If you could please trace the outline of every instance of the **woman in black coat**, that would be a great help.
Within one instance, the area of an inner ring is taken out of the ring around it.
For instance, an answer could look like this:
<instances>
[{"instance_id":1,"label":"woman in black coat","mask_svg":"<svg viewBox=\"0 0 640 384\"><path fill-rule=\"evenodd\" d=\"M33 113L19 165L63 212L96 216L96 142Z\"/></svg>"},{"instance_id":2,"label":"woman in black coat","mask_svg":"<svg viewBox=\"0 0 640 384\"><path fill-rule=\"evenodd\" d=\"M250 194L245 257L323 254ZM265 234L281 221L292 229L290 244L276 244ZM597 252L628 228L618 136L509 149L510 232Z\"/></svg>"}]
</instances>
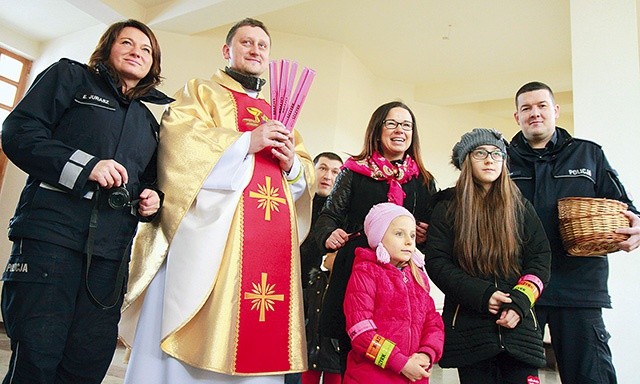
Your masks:
<instances>
[{"instance_id":1,"label":"woman in black coat","mask_svg":"<svg viewBox=\"0 0 640 384\"><path fill-rule=\"evenodd\" d=\"M426 267L430 277L445 295L443 318L445 326L445 345L440 367L457 367L460 383L497 383L534 382L538 375L538 368L545 363L542 340L543 330L538 326L533 307L549 278L550 248L542 225L530 203L524 199L510 178L506 166L506 144L501 134L494 130L478 128L462 136L454 148L452 162L462 172L455 187L441 192L434 196L425 249Z\"/></svg>"},{"instance_id":2,"label":"woman in black coat","mask_svg":"<svg viewBox=\"0 0 640 384\"><path fill-rule=\"evenodd\" d=\"M67 59L61 59L39 74L25 96L4 121L2 129L2 146L8 158L29 176L9 226L9 237L13 244L8 264L3 275L2 311L5 328L11 341L12 354L5 382L29 382L102 383L116 348L120 308L126 286L130 248L139 221L152 221L161 207L163 193L156 188L156 157L160 125L145 103L166 104L173 100L156 89L161 80L161 52L156 37L148 26L135 19L112 24L101 37L87 65Z\"/></svg>"},{"instance_id":3,"label":"woman in black coat","mask_svg":"<svg viewBox=\"0 0 640 384\"><path fill-rule=\"evenodd\" d=\"M432 176L425 168L421 160L418 133L414 113L402 102L390 102L379 107L374 111L367 128L364 147L361 153L348 159L343 168L313 230L317 241L326 248L327 252L338 251L334 264L320 319L320 332L329 337L338 338L340 345L342 374L346 368L346 357L350 349L350 340L346 332L345 318L342 306L347 283L351 274L355 247L367 247L367 240L362 229L365 217L373 205L383 202L391 202L406 207L417 219L417 244L424 243L426 234L425 216L430 197L435 191L435 184Z\"/></svg>"}]
</instances>

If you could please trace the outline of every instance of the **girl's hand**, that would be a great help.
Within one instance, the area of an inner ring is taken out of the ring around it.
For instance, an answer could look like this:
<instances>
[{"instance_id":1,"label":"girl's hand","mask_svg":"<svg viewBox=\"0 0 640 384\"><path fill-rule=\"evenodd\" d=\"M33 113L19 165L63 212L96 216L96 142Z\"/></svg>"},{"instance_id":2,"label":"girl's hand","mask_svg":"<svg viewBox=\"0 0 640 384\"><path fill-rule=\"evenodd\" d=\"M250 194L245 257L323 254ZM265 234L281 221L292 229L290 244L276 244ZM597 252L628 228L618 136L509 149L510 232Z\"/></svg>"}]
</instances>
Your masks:
<instances>
[{"instance_id":1,"label":"girl's hand","mask_svg":"<svg viewBox=\"0 0 640 384\"><path fill-rule=\"evenodd\" d=\"M488 309L491 314L497 314L501 308L503 303L511 303L512 301L508 294L500 291L495 291L492 295L489 300Z\"/></svg>"},{"instance_id":2,"label":"girl's hand","mask_svg":"<svg viewBox=\"0 0 640 384\"><path fill-rule=\"evenodd\" d=\"M429 372L430 372L431 363L431 359L430 358L427 354L419 352L412 354L410 358L411 359L417 361L419 365Z\"/></svg>"},{"instance_id":3,"label":"girl's hand","mask_svg":"<svg viewBox=\"0 0 640 384\"><path fill-rule=\"evenodd\" d=\"M516 311L512 309L509 309L502 312L499 319L495 323L503 327L512 329L516 327L520 321L520 317Z\"/></svg>"},{"instance_id":4,"label":"girl's hand","mask_svg":"<svg viewBox=\"0 0 640 384\"><path fill-rule=\"evenodd\" d=\"M420 379L429 377L431 373L422 367L412 356L407 362L401 371L402 374L412 381L420 380Z\"/></svg>"}]
</instances>

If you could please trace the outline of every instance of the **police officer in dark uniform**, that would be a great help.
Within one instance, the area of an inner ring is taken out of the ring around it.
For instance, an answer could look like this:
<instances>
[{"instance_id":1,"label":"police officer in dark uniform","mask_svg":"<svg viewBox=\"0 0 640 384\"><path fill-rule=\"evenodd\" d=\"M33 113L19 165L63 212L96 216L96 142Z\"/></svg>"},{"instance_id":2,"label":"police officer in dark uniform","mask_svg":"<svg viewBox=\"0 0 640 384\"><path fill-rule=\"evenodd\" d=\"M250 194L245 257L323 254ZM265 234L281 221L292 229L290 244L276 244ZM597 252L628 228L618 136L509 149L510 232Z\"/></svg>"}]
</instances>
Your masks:
<instances>
[{"instance_id":1,"label":"police officer in dark uniform","mask_svg":"<svg viewBox=\"0 0 640 384\"><path fill-rule=\"evenodd\" d=\"M29 175L9 227L9 237L13 242L12 251L3 275L2 310L6 331L11 341L12 356L4 383L100 383L105 375L115 350L120 309L128 270L129 248L139 220L153 220L161 205L162 193L154 188L159 124L142 101L162 104L172 100L154 88L160 83L160 48L154 34L146 25L133 19L111 25L101 38L87 65L63 58L39 74L25 96L3 123L2 146L9 159Z\"/></svg>"},{"instance_id":2,"label":"police officer in dark uniform","mask_svg":"<svg viewBox=\"0 0 640 384\"><path fill-rule=\"evenodd\" d=\"M612 308L607 286L608 270L608 261L606 257L568 257L560 238L557 200L566 197L591 197L615 199L628 204L629 210L626 214L630 222L630 228L618 229L618 233L625 233L631 235L629 239L619 244L622 250L630 251L640 246L640 219L638 213L618 178L616 171L610 166L600 146L592 142L574 138L565 130L555 125L559 112L559 107L555 102L552 90L545 83L531 82L521 87L516 94L516 110L514 116L522 131L514 136L508 149L512 178L520 188L524 196L532 202L543 224L552 249L551 280L535 306L540 325L548 324L562 383L617 383L616 375L608 342L610 336L605 327L602 316L602 308Z\"/></svg>"}]
</instances>

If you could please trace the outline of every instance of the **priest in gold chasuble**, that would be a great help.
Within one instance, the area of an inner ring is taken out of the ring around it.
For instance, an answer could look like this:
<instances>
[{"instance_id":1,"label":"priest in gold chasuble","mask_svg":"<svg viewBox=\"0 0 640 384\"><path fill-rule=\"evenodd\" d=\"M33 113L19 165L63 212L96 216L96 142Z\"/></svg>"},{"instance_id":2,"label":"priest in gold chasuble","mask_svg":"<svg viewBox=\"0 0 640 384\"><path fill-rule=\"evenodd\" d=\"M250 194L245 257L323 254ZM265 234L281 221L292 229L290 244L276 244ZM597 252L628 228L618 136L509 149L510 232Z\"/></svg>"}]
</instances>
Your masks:
<instances>
[{"instance_id":1,"label":"priest in gold chasuble","mask_svg":"<svg viewBox=\"0 0 640 384\"><path fill-rule=\"evenodd\" d=\"M162 119L158 156L159 186L165 193L164 205L157 222L142 225L135 240L130 269L130 279L120 326L121 340L133 348L124 383L283 383L283 373L306 371L306 358L300 277L299 244L309 230L314 172L312 162L296 129L291 133L280 123L270 119L271 109L259 92L263 82L258 78L268 66L269 37L262 23L252 19L245 19L233 27L222 51L230 66L217 71L210 80L192 79L178 93Z\"/></svg>"}]
</instances>

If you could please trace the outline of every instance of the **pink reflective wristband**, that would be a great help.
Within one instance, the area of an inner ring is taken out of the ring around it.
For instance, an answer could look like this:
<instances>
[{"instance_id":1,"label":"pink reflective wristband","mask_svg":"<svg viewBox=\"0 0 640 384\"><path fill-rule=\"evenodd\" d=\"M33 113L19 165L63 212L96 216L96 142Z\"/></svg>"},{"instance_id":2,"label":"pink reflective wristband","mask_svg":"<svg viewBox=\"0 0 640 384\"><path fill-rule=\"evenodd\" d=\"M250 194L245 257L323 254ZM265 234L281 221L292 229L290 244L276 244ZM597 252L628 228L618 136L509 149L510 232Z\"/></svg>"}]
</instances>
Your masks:
<instances>
[{"instance_id":1,"label":"pink reflective wristband","mask_svg":"<svg viewBox=\"0 0 640 384\"><path fill-rule=\"evenodd\" d=\"M521 277L520 276L519 282L523 280L529 281L536 285L540 294L541 294L544 288L544 285L540 279L536 276L532 274L528 274Z\"/></svg>"},{"instance_id":2,"label":"pink reflective wristband","mask_svg":"<svg viewBox=\"0 0 640 384\"><path fill-rule=\"evenodd\" d=\"M363 333L369 330L376 330L377 328L375 324L372 320L368 319L359 322L354 325L348 330L348 334L351 340L353 340L358 336Z\"/></svg>"}]
</instances>

